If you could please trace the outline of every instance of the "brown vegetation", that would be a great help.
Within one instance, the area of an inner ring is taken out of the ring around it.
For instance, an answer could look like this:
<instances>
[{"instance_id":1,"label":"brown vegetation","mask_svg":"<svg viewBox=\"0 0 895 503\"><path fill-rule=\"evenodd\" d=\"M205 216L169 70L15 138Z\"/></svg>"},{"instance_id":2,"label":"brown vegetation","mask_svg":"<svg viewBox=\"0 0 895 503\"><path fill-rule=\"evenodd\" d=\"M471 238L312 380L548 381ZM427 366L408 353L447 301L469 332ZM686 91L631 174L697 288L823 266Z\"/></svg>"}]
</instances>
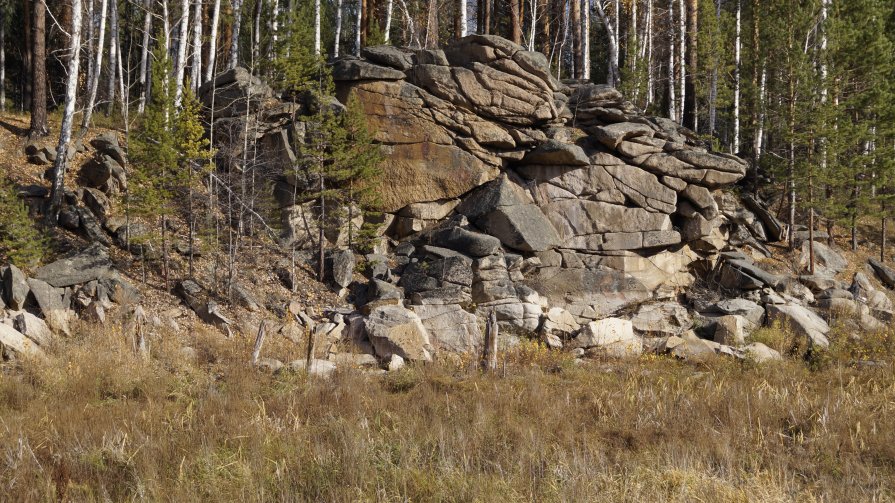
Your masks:
<instances>
[{"instance_id":1,"label":"brown vegetation","mask_svg":"<svg viewBox=\"0 0 895 503\"><path fill-rule=\"evenodd\" d=\"M895 426L889 418L895 408L895 381L890 364L893 344L886 336L874 340L873 364L854 364L867 353L842 343L809 364L794 360L764 367L724 360L699 367L653 356L627 363L593 361L582 363L527 342L506 356L497 375L481 375L473 362L452 361L380 375L345 369L329 380L309 379L303 374L267 375L248 367L252 338L223 341L218 334L195 333L191 342L170 335L156 340L149 360L134 357L130 342L116 330L82 326L78 337L67 340L47 363L25 362L0 376L0 482L8 501L97 501L668 501L885 501L895 496ZM283 359L297 356L284 341L273 340L264 352ZM196 349L192 357L181 350L184 341Z\"/></svg>"}]
</instances>

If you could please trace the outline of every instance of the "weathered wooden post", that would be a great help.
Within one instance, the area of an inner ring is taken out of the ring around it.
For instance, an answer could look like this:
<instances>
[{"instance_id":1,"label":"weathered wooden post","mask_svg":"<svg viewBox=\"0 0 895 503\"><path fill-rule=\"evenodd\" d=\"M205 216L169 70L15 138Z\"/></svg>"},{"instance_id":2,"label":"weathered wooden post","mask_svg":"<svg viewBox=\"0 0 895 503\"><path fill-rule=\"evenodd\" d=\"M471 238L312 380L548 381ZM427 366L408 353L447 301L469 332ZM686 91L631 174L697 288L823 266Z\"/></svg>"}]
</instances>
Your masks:
<instances>
[{"instance_id":1,"label":"weathered wooden post","mask_svg":"<svg viewBox=\"0 0 895 503\"><path fill-rule=\"evenodd\" d=\"M265 326L265 322L266 321L262 320L259 329L255 342L251 360L252 366L256 366L258 362L263 344L266 334Z\"/></svg>"},{"instance_id":2,"label":"weathered wooden post","mask_svg":"<svg viewBox=\"0 0 895 503\"><path fill-rule=\"evenodd\" d=\"M482 361L481 364L484 371L495 371L497 368L497 349L498 327L496 310L492 310L486 323L484 345Z\"/></svg>"}]
</instances>

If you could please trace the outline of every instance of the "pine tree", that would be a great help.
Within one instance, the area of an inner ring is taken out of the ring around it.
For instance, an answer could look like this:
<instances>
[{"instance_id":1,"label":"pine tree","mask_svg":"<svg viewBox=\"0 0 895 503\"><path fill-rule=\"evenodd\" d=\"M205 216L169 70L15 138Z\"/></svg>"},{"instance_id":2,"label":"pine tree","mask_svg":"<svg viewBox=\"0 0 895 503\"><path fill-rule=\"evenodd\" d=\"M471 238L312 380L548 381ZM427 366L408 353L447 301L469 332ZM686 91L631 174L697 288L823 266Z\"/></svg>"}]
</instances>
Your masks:
<instances>
[{"instance_id":1,"label":"pine tree","mask_svg":"<svg viewBox=\"0 0 895 503\"><path fill-rule=\"evenodd\" d=\"M0 221L0 262L11 262L22 268L32 268L40 263L48 248L48 240L36 226L34 221L30 218L28 210L24 202L18 196L17 191L12 184L0 179L0 214L5 215Z\"/></svg>"}]
</instances>

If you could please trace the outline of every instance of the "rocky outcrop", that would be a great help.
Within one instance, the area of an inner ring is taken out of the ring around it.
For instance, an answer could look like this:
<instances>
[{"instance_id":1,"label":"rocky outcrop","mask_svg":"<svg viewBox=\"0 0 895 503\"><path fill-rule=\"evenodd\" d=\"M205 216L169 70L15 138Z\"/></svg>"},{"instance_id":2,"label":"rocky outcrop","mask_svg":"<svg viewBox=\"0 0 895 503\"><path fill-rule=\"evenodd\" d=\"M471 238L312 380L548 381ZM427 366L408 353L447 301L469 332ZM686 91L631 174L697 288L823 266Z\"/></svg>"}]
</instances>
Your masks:
<instances>
[{"instance_id":1,"label":"rocky outcrop","mask_svg":"<svg viewBox=\"0 0 895 503\"><path fill-rule=\"evenodd\" d=\"M369 280L360 286L346 264L332 280L359 311L358 334L382 362L427 360L442 351L465 352L481 350L483 320L495 314L504 334L535 334L548 345L613 356L639 354L647 343L682 358L697 359L707 354L746 357L750 333L760 325L778 320L798 327L818 345L827 337L823 318L855 304L854 312L872 316L893 309L885 294L862 283L850 298L820 295L838 284L816 290L761 259L772 254L765 243L784 239L790 232L759 199L725 190L745 177L747 164L736 156L712 151L696 134L665 118L646 116L610 86L576 82L562 83L552 77L545 57L495 36L470 35L438 51L381 46L364 48L360 57L345 57L332 65L338 100L277 102L264 85L238 69L218 77L223 98L215 100L215 132L233 130L237 121L252 120L265 165L274 167L274 195L292 243L299 247L316 239L315 206L295 196L314 186L313 174L293 172L308 127L301 115L325 105L338 113L348 101L356 99L385 158L378 190L383 215L368 223L378 228L374 254L358 259ZM836 250L815 246L820 265L813 285L824 283L844 268ZM713 302L685 301L698 283L713 285ZM332 248L344 247L343 231L326 227L324 233ZM757 360L775 358L765 347L752 345ZM199 91L206 105L212 102L211 87ZM238 117L246 108L256 113L249 120Z\"/></svg>"}]
</instances>

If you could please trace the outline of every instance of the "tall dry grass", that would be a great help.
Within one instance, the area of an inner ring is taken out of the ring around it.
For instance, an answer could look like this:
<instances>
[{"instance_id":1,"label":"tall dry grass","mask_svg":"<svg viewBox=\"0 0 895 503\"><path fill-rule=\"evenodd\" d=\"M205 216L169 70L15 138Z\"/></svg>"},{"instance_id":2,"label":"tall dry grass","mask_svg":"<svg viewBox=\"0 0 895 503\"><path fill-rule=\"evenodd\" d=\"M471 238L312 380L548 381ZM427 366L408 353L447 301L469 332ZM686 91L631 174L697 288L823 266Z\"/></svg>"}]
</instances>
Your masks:
<instances>
[{"instance_id":1,"label":"tall dry grass","mask_svg":"<svg viewBox=\"0 0 895 503\"><path fill-rule=\"evenodd\" d=\"M130 342L116 331L84 327L45 363L30 362L0 375L0 499L7 501L475 501L888 501L895 498L895 377L890 366L858 369L833 358L813 367L795 359L766 367L723 360L697 367L654 356L631 362L591 362L581 365L528 344L510 356L498 376L482 375L461 361L413 368L382 376L346 369L327 381L298 374L267 375L249 368L251 337L222 342L217 335L196 332L186 341L170 335L154 339L152 356L145 360L133 355ZM272 340L265 354L283 357L290 347ZM196 348L194 360L179 350L184 342Z\"/></svg>"}]
</instances>

